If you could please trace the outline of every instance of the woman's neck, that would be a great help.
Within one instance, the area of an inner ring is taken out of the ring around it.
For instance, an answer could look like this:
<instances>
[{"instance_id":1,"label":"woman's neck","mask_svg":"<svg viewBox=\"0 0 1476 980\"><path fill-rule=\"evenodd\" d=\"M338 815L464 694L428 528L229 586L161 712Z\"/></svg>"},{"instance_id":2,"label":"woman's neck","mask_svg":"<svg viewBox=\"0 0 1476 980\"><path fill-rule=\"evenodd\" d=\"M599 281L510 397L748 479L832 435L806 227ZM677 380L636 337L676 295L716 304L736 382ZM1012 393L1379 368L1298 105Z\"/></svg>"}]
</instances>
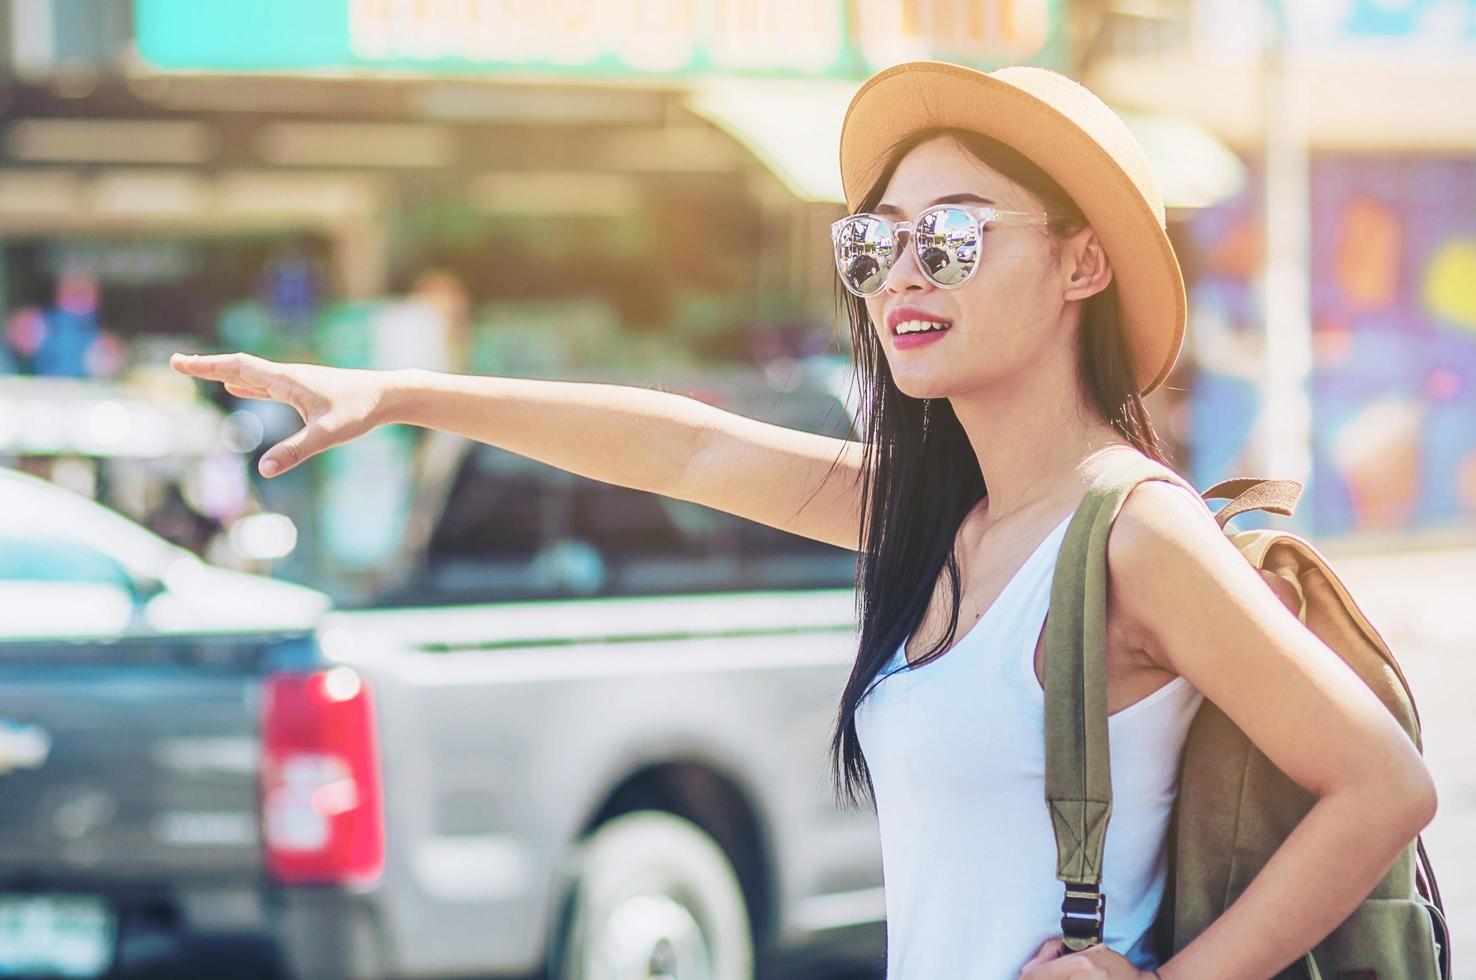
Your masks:
<instances>
[{"instance_id":1,"label":"woman's neck","mask_svg":"<svg viewBox=\"0 0 1476 980\"><path fill-rule=\"evenodd\" d=\"M984 525L1031 514L1054 515L1078 502L1091 481L1097 452L1117 446L1131 446L1131 442L1087 405L1059 399L1053 407L1047 399L1029 398L1015 400L1004 408L954 402L954 407L974 449L988 492L980 507L980 517Z\"/></svg>"}]
</instances>

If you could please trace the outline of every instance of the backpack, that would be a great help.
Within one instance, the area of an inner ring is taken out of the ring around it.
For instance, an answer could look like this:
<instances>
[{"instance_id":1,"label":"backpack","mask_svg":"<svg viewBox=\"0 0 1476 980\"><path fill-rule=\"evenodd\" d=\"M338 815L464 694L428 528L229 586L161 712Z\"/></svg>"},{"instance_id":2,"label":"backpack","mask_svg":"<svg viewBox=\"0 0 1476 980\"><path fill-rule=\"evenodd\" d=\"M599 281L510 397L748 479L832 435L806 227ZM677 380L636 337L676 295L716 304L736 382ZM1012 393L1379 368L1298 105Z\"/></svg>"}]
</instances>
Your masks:
<instances>
[{"instance_id":1,"label":"backpack","mask_svg":"<svg viewBox=\"0 0 1476 980\"><path fill-rule=\"evenodd\" d=\"M1320 553L1302 537L1280 530L1234 530L1224 526L1231 517L1255 508L1290 516L1303 488L1297 482L1244 478L1224 481L1202 494L1170 468L1140 455L1124 453L1094 480L1066 531L1053 580L1047 624L1044 681L1046 708L1046 803L1057 841L1057 878L1066 885L1061 932L1068 951L1099 944L1107 911L1099 883L1111 797L1105 674L1107 541L1111 525L1131 489L1149 479L1177 483L1202 499L1231 498L1214 516L1230 540L1300 621L1341 657L1378 696L1416 745L1422 748L1419 721L1410 689L1390 650ZM1316 799L1276 768L1222 712L1206 699L1193 720L1184 746L1169 838L1169 879L1155 934L1166 957L1192 941L1239 896ZM1276 975L1279 980L1450 980L1450 939L1438 888L1422 840L1409 844L1353 914L1295 963Z\"/></svg>"}]
</instances>

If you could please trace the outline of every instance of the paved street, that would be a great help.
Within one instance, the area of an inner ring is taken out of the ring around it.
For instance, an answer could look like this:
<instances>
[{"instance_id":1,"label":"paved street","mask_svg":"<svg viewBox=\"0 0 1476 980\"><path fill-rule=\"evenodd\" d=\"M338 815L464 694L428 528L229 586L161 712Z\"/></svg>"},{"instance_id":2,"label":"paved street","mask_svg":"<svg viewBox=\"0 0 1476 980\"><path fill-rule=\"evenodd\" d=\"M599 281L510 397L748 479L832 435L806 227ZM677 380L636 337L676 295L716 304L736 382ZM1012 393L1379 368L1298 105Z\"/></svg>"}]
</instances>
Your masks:
<instances>
[{"instance_id":1,"label":"paved street","mask_svg":"<svg viewBox=\"0 0 1476 980\"><path fill-rule=\"evenodd\" d=\"M1424 837L1437 873L1453 934L1454 966L1459 980L1476 980L1476 848L1470 844L1476 837L1476 549L1412 552L1378 560L1328 553L1331 561L1399 659L1416 696L1425 736L1426 757L1436 778L1440 800L1439 813Z\"/></svg>"}]
</instances>

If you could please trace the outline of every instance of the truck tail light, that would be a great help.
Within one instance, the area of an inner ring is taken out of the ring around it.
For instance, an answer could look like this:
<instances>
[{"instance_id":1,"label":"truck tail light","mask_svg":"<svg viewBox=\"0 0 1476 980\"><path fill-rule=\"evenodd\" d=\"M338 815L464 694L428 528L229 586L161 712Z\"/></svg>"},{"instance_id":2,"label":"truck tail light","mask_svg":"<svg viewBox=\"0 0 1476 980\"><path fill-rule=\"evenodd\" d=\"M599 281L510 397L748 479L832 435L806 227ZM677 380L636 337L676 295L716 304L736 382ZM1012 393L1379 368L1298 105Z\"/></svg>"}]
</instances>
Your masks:
<instances>
[{"instance_id":1,"label":"truck tail light","mask_svg":"<svg viewBox=\"0 0 1476 980\"><path fill-rule=\"evenodd\" d=\"M313 673L275 673L265 680L262 714L262 822L267 866L274 879L290 883L363 883L378 877L385 861L383 811L373 698L367 683L351 668L337 667Z\"/></svg>"}]
</instances>

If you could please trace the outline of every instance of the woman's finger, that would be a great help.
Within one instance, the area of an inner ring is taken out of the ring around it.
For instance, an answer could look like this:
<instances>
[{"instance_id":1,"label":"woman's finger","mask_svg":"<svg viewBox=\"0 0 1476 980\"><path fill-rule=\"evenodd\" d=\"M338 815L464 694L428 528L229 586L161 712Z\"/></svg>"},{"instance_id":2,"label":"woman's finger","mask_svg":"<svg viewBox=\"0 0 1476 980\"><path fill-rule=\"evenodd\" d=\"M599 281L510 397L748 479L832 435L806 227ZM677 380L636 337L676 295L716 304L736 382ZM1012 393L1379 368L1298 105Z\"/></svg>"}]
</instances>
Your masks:
<instances>
[{"instance_id":1,"label":"woman's finger","mask_svg":"<svg viewBox=\"0 0 1476 980\"><path fill-rule=\"evenodd\" d=\"M171 355L170 366L179 372L209 380L240 380L239 362L233 360L233 355L191 355L176 353Z\"/></svg>"},{"instance_id":2,"label":"woman's finger","mask_svg":"<svg viewBox=\"0 0 1476 980\"><path fill-rule=\"evenodd\" d=\"M249 354L238 352L229 354L187 355L176 353L171 355L170 364L177 371L207 380L244 382L265 390L269 388L270 382L277 372L268 371L264 367L268 362Z\"/></svg>"},{"instance_id":3,"label":"woman's finger","mask_svg":"<svg viewBox=\"0 0 1476 980\"><path fill-rule=\"evenodd\" d=\"M316 443L326 443L316 422L311 422L278 443L261 456L261 460L257 464L257 470L264 477L276 477L323 448Z\"/></svg>"},{"instance_id":4,"label":"woman's finger","mask_svg":"<svg viewBox=\"0 0 1476 980\"><path fill-rule=\"evenodd\" d=\"M264 477L273 477L284 472L328 446L329 441L318 422L309 423L278 443L261 456L261 462L257 462L257 470Z\"/></svg>"},{"instance_id":5,"label":"woman's finger","mask_svg":"<svg viewBox=\"0 0 1476 980\"><path fill-rule=\"evenodd\" d=\"M1020 976L1024 980L1035 980L1040 974L1040 967L1060 957L1061 941L1058 937L1046 941L1040 945L1032 957L1022 966Z\"/></svg>"},{"instance_id":6,"label":"woman's finger","mask_svg":"<svg viewBox=\"0 0 1476 980\"><path fill-rule=\"evenodd\" d=\"M285 472L310 457L342 441L333 434L322 417L309 423L300 430L271 448L262 457L258 465L259 473L269 478Z\"/></svg>"},{"instance_id":7,"label":"woman's finger","mask_svg":"<svg viewBox=\"0 0 1476 980\"><path fill-rule=\"evenodd\" d=\"M1022 974L1023 980L1110 980L1111 974L1104 967L1083 954L1071 954L1026 969Z\"/></svg>"},{"instance_id":8,"label":"woman's finger","mask_svg":"<svg viewBox=\"0 0 1476 980\"><path fill-rule=\"evenodd\" d=\"M271 395L266 390L232 382L225 382L224 387L227 392L238 397L260 399L270 399Z\"/></svg>"},{"instance_id":9,"label":"woman's finger","mask_svg":"<svg viewBox=\"0 0 1476 980\"><path fill-rule=\"evenodd\" d=\"M1047 940L1040 945L1034 955L1024 966L1031 966L1038 965L1060 957L1061 941L1058 937Z\"/></svg>"}]
</instances>

